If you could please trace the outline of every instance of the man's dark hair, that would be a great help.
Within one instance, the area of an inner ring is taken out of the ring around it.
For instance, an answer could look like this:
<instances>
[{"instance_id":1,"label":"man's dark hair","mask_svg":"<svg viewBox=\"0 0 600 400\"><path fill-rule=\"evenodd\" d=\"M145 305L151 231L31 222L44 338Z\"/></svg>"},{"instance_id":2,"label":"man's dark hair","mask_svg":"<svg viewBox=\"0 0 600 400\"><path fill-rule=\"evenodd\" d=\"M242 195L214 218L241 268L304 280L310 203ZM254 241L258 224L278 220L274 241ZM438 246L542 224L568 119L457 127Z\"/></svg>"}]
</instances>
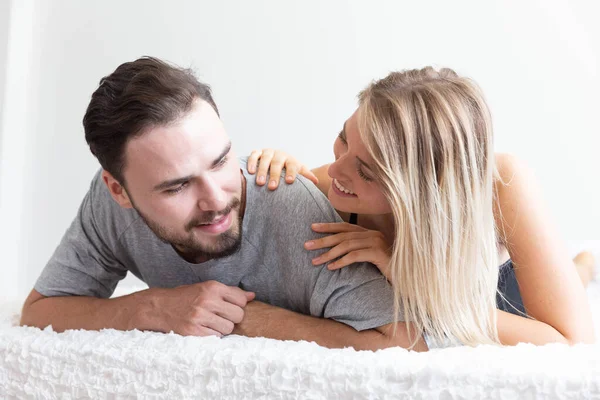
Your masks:
<instances>
[{"instance_id":1,"label":"man's dark hair","mask_svg":"<svg viewBox=\"0 0 600 400\"><path fill-rule=\"evenodd\" d=\"M124 185L123 171L125 166L125 146L128 140L140 134L148 128L167 125L178 120L191 110L196 99L205 100L219 114L217 107L212 97L210 87L198 81L191 69L183 69L153 57L144 57L122 64L111 74L101 79L98 89L93 94L83 119L85 137L90 149L105 170Z\"/></svg>"}]
</instances>

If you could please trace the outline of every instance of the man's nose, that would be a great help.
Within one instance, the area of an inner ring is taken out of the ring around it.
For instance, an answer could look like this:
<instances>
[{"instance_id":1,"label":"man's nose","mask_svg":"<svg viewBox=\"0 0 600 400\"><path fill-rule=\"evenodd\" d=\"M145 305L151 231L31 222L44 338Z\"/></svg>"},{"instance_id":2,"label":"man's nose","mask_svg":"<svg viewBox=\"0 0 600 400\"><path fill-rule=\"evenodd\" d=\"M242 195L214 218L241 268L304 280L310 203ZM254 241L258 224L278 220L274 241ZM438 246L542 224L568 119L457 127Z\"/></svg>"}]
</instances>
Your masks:
<instances>
[{"instance_id":1,"label":"man's nose","mask_svg":"<svg viewBox=\"0 0 600 400\"><path fill-rule=\"evenodd\" d=\"M226 208L227 204L227 197L226 192L222 190L218 182L213 179L207 179L204 183L201 188L201 192L199 197L198 204L199 208L203 211L214 211L218 212Z\"/></svg>"}]
</instances>

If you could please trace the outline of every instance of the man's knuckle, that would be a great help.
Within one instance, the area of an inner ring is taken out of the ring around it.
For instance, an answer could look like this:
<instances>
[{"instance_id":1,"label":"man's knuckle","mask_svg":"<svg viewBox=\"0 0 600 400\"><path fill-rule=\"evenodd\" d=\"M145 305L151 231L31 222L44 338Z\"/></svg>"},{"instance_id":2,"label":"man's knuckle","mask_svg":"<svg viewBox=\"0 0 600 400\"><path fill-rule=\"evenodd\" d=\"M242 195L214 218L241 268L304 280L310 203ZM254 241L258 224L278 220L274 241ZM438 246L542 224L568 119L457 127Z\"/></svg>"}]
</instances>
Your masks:
<instances>
[{"instance_id":1,"label":"man's knuckle","mask_svg":"<svg viewBox=\"0 0 600 400\"><path fill-rule=\"evenodd\" d=\"M234 324L233 322L228 320L224 324L224 332L221 332L225 334L230 334L232 333L234 328Z\"/></svg>"},{"instance_id":2,"label":"man's knuckle","mask_svg":"<svg viewBox=\"0 0 600 400\"><path fill-rule=\"evenodd\" d=\"M244 314L243 310L238 310L240 311L236 312L232 319L234 323L238 323L242 322L244 315Z\"/></svg>"}]
</instances>

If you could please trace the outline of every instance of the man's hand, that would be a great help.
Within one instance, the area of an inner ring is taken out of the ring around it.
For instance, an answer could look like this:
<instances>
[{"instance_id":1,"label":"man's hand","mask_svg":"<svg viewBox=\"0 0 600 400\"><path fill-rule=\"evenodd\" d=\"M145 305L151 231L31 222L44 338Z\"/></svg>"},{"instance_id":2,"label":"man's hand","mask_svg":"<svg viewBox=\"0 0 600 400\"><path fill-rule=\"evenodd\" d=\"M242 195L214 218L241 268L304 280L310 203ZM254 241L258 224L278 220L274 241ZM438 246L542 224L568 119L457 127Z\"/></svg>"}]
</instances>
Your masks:
<instances>
[{"instance_id":1,"label":"man's hand","mask_svg":"<svg viewBox=\"0 0 600 400\"><path fill-rule=\"evenodd\" d=\"M255 294L236 287L227 286L215 281L210 281L167 289L153 288L114 298L106 299L84 296L68 296L46 297L33 289L24 304L20 325L34 326L43 329L49 325L57 332L73 329L97 330L104 329L130 330L134 329L164 332L173 332L183 335L205 336L210 335L222 336L231 333L235 323L241 322L244 317L244 309L249 301L254 300Z\"/></svg>"},{"instance_id":2,"label":"man's hand","mask_svg":"<svg viewBox=\"0 0 600 400\"><path fill-rule=\"evenodd\" d=\"M235 324L240 323L244 317L244 309L249 301L254 299L255 293L245 291L237 287L228 286L216 281L209 281L200 283L178 287L173 289L151 289L148 294L152 300L146 303L147 307L142 307L139 322L134 324L139 329L149 322L148 329L166 332L172 331L181 335L200 336L214 335L218 337L232 333Z\"/></svg>"}]
</instances>

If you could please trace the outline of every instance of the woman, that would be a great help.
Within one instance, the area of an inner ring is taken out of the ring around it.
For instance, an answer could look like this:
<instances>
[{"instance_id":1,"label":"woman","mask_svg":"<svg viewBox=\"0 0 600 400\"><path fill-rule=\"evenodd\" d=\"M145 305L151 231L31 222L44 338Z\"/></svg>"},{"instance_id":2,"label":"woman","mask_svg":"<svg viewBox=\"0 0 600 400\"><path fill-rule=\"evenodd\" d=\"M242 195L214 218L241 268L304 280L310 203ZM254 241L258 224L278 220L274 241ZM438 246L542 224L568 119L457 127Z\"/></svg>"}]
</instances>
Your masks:
<instances>
[{"instance_id":1,"label":"woman","mask_svg":"<svg viewBox=\"0 0 600 400\"><path fill-rule=\"evenodd\" d=\"M304 244L308 250L331 247L329 251L313 261L315 265L327 264L330 269L342 268L356 261L367 261L376 265L395 288L396 309L403 312L405 320L438 344L451 337L462 344L473 345L488 343L515 344L521 342L540 344L553 342L574 343L595 341L591 313L582 282L588 283L595 260L589 253L581 253L574 261L582 270L581 281L565 247L551 224L538 196L532 175L524 165L512 156L494 153L491 119L486 103L477 85L448 69L436 70L429 68L396 72L372 84L359 94L359 108L346 122L334 145L335 162L315 170L313 175L285 153L253 152L248 161L248 170L254 173L259 159L257 183L265 184L266 170L270 167L270 189L276 188L282 167L286 166L288 183L294 180L297 171L313 179L347 223L313 225L315 231L331 235ZM497 303L497 287L501 297L512 297L511 306L503 299ZM510 286L511 273L519 284Z\"/></svg>"}]
</instances>

